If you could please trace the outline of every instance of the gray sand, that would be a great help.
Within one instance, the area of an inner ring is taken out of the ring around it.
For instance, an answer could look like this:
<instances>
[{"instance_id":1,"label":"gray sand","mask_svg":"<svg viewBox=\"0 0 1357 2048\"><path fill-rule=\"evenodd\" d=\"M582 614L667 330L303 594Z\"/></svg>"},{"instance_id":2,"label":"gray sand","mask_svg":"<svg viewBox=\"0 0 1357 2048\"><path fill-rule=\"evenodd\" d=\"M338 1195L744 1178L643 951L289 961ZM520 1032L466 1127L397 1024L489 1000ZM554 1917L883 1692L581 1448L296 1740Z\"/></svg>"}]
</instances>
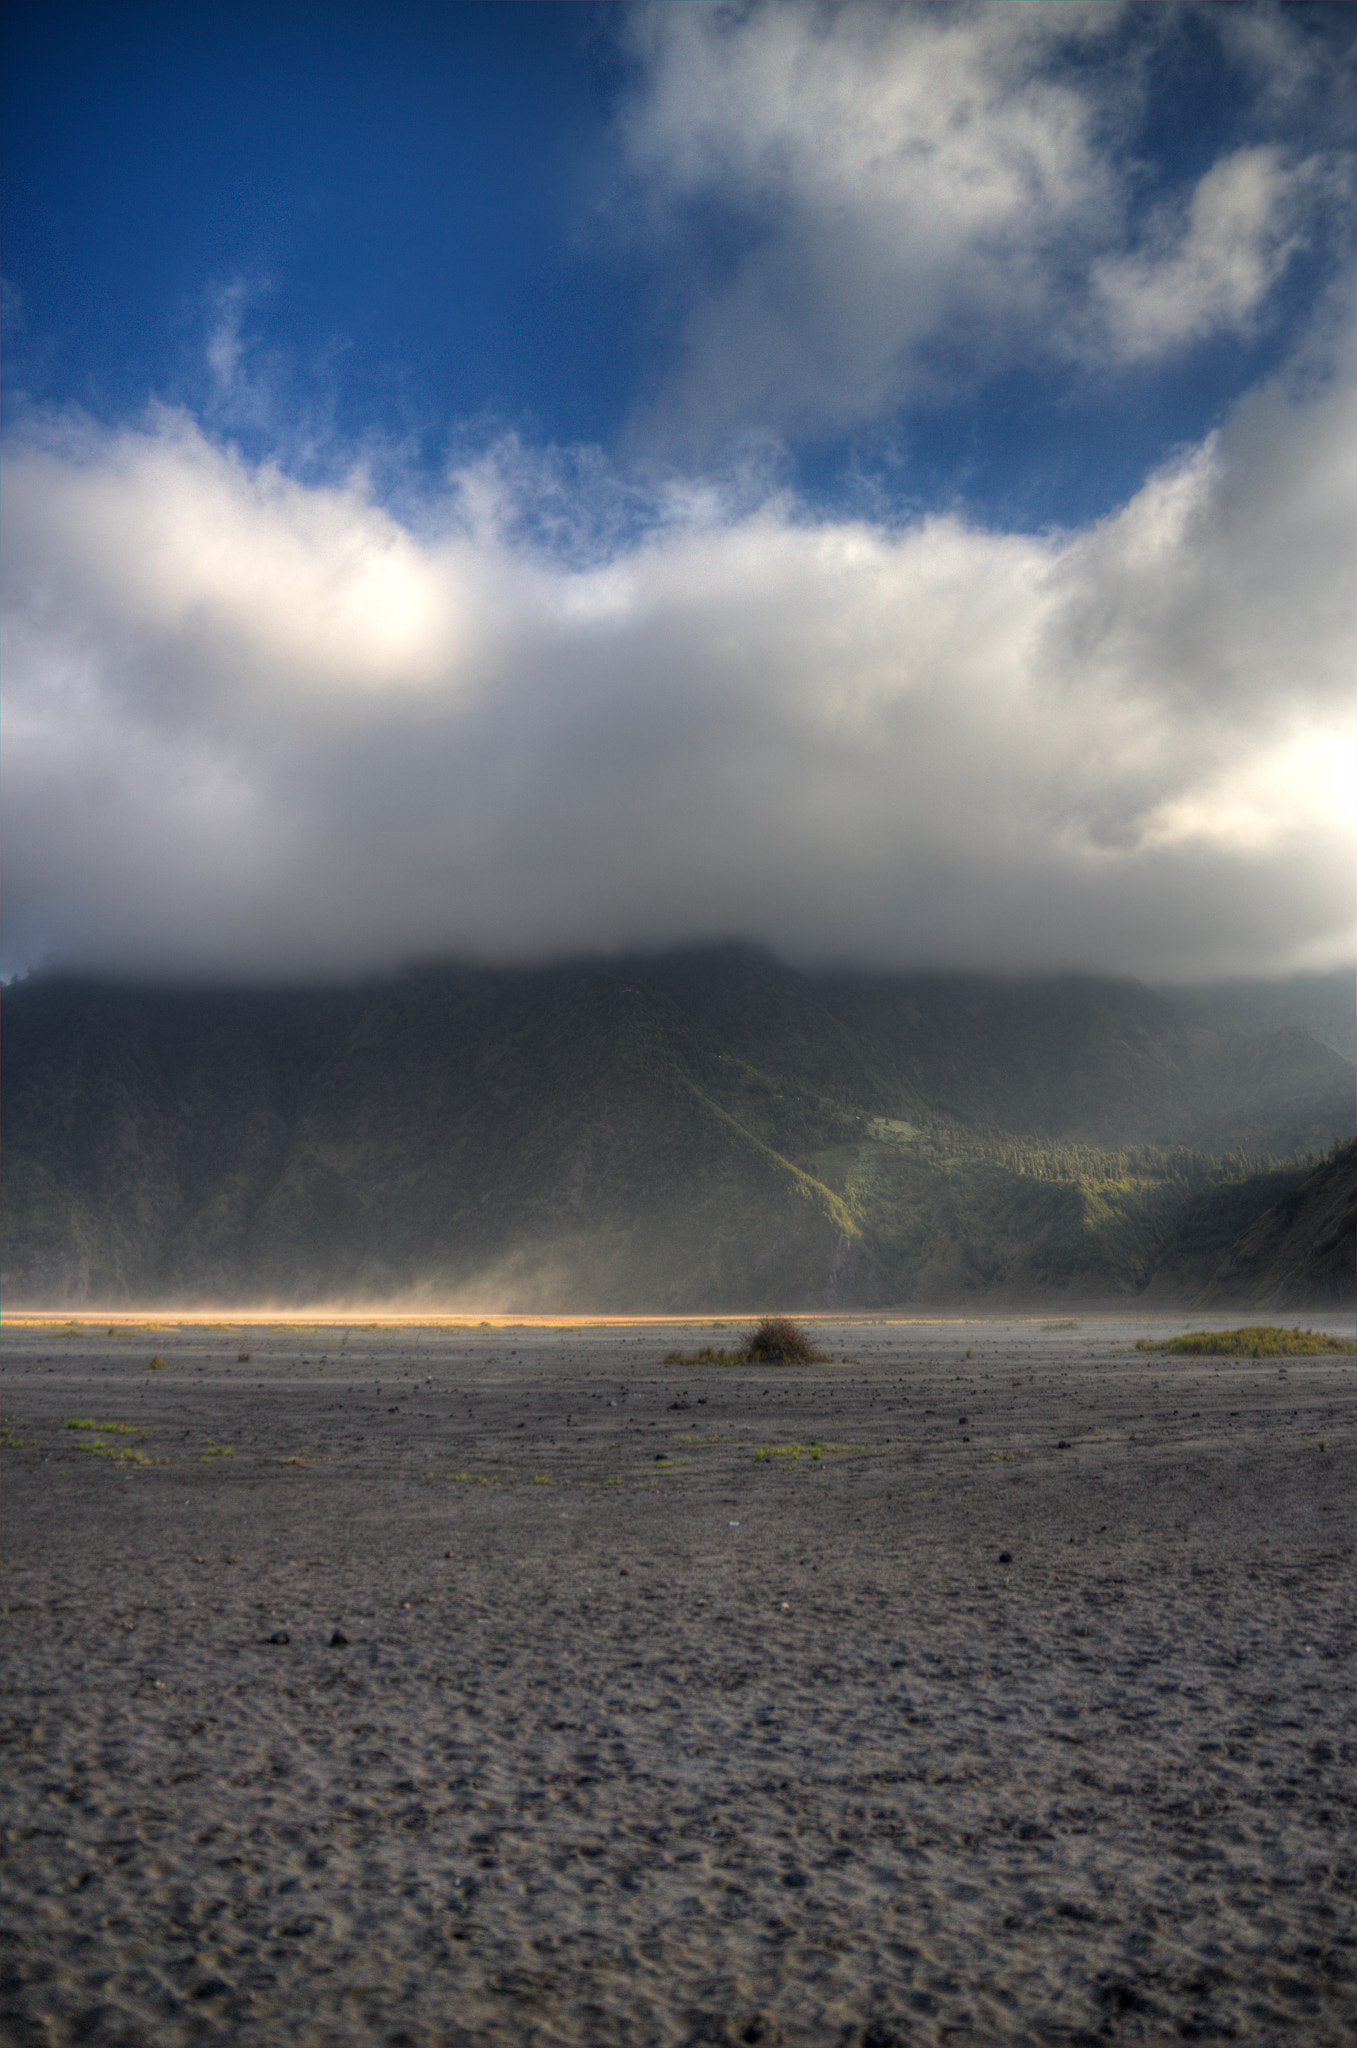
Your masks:
<instances>
[{"instance_id":1,"label":"gray sand","mask_svg":"<svg viewBox=\"0 0 1357 2048\"><path fill-rule=\"evenodd\" d=\"M838 1363L795 1370L661 1365L666 1349L731 1339L706 1327L486 1331L5 1328L3 1920L0 2033L27 2043L849 2043L1214 2041L1348 2043L1357 2028L1357 1472L1353 1360L1218 1362L1137 1355L1133 1339L1184 1325L1103 1318L1068 1331L1021 1319L819 1326ZM136 1434L67 1430L69 1418L135 1424Z\"/></svg>"}]
</instances>

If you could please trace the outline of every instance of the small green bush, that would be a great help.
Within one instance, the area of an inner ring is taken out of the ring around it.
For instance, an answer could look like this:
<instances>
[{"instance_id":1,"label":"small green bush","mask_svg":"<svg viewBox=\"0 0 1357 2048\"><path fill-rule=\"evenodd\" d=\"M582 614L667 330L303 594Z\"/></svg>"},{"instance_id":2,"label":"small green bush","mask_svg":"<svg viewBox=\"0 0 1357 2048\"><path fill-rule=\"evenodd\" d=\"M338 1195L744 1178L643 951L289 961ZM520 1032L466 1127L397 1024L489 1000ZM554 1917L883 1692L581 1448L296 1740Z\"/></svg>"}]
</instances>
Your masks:
<instances>
[{"instance_id":1,"label":"small green bush","mask_svg":"<svg viewBox=\"0 0 1357 2048\"><path fill-rule=\"evenodd\" d=\"M1269 1357L1357 1354L1357 1340L1335 1338L1309 1330L1264 1326L1244 1326L1234 1330L1190 1333L1162 1342L1139 1340L1135 1349L1145 1352L1161 1352L1180 1355Z\"/></svg>"}]
</instances>

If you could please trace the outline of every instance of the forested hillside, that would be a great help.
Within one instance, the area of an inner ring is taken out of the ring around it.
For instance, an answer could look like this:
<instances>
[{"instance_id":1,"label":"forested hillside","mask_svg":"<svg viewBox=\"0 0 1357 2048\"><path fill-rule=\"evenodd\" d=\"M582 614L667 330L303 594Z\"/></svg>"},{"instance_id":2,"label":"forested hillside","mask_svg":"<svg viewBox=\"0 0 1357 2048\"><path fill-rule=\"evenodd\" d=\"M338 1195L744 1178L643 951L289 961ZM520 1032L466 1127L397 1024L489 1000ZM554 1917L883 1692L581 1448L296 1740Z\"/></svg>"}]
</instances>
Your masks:
<instances>
[{"instance_id":1,"label":"forested hillside","mask_svg":"<svg viewBox=\"0 0 1357 2048\"><path fill-rule=\"evenodd\" d=\"M3 1281L7 1304L380 1300L572 1310L844 1306L977 1300L1190 1300L1236 1273L1248 1300L1307 1299L1309 1184L1328 1148L1353 1132L1353 1063L1297 1025L1232 1031L1131 982L800 974L761 952L732 947L658 957L513 971L441 966L339 989L156 988L37 977L5 993ZM1352 1294L1352 1260L1333 1251L1331 1221L1313 1234L1315 1286L1326 1302Z\"/></svg>"}]
</instances>

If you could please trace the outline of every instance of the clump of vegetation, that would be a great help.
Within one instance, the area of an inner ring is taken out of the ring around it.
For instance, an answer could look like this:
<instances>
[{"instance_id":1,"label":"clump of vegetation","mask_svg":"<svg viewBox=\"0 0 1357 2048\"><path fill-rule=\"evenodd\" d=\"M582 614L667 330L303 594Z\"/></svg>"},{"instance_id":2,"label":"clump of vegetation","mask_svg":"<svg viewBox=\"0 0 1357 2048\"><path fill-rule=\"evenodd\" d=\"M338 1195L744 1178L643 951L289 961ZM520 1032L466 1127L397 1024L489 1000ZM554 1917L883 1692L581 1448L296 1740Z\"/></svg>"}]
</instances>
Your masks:
<instances>
[{"instance_id":1,"label":"clump of vegetation","mask_svg":"<svg viewBox=\"0 0 1357 2048\"><path fill-rule=\"evenodd\" d=\"M737 1350L705 1346L691 1353L675 1350L664 1355L664 1364L704 1364L805 1363L821 1361L828 1355L815 1348L801 1327L788 1318L766 1317L745 1338Z\"/></svg>"},{"instance_id":2,"label":"clump of vegetation","mask_svg":"<svg viewBox=\"0 0 1357 2048\"><path fill-rule=\"evenodd\" d=\"M824 1354L818 1351L798 1324L787 1318L765 1317L744 1340L740 1355L749 1362L809 1363L822 1359Z\"/></svg>"},{"instance_id":3,"label":"clump of vegetation","mask_svg":"<svg viewBox=\"0 0 1357 2048\"><path fill-rule=\"evenodd\" d=\"M1280 1326L1258 1325L1233 1330L1189 1333L1163 1342L1138 1340L1136 1350L1184 1355L1270 1357L1357 1354L1357 1340L1336 1338L1296 1326L1289 1330Z\"/></svg>"},{"instance_id":4,"label":"clump of vegetation","mask_svg":"<svg viewBox=\"0 0 1357 2048\"><path fill-rule=\"evenodd\" d=\"M107 1435L138 1435L143 1433L143 1426L114 1421L100 1422L93 1418L70 1418L65 1421L65 1429L83 1433L79 1448L86 1453L114 1462L148 1465L155 1461L144 1451L131 1448L119 1448L104 1441Z\"/></svg>"}]
</instances>

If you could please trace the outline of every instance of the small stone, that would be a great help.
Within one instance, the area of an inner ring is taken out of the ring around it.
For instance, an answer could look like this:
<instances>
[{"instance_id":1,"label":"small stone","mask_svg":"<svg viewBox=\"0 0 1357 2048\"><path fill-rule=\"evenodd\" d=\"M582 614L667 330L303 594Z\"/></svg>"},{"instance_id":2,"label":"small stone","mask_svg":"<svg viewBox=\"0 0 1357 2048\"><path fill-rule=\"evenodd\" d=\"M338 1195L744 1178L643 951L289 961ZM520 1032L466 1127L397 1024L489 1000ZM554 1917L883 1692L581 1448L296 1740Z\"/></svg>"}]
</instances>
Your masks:
<instances>
[{"instance_id":1,"label":"small stone","mask_svg":"<svg viewBox=\"0 0 1357 2048\"><path fill-rule=\"evenodd\" d=\"M1057 1447L1059 1449L1071 1448L1070 1441L1061 1439L1063 1440L1058 1440Z\"/></svg>"},{"instance_id":2,"label":"small stone","mask_svg":"<svg viewBox=\"0 0 1357 2048\"><path fill-rule=\"evenodd\" d=\"M286 1630L278 1630L269 1636L268 1641L270 1645L285 1646L290 1643L290 1633Z\"/></svg>"},{"instance_id":3,"label":"small stone","mask_svg":"<svg viewBox=\"0 0 1357 2048\"><path fill-rule=\"evenodd\" d=\"M349 1645L349 1638L340 1628L336 1628L331 1635L330 1642L330 1647L345 1647Z\"/></svg>"},{"instance_id":4,"label":"small stone","mask_svg":"<svg viewBox=\"0 0 1357 2048\"><path fill-rule=\"evenodd\" d=\"M1012 1553L1006 1550L999 1553L998 1560L1001 1564L1008 1564L1012 1562Z\"/></svg>"}]
</instances>

